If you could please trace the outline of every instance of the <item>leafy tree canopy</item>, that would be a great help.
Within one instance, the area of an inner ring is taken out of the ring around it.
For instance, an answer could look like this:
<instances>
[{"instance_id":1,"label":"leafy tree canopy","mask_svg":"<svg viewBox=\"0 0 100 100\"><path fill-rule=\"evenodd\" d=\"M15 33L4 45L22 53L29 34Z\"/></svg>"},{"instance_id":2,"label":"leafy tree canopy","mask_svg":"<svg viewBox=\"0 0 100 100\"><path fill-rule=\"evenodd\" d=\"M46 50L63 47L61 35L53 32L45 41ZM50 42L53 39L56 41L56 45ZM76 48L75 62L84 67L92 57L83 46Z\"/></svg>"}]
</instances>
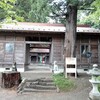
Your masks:
<instances>
[{"instance_id":1,"label":"leafy tree canopy","mask_svg":"<svg viewBox=\"0 0 100 100\"><path fill-rule=\"evenodd\" d=\"M47 0L31 0L31 9L29 13L29 21L36 22L47 22L48 20L48 18L50 11L49 1Z\"/></svg>"},{"instance_id":2,"label":"leafy tree canopy","mask_svg":"<svg viewBox=\"0 0 100 100\"><path fill-rule=\"evenodd\" d=\"M15 10L17 17L15 18L19 21L34 22L47 22L48 21L48 17L50 12L50 9L49 0L16 0L16 5L15 3L14 12Z\"/></svg>"},{"instance_id":3,"label":"leafy tree canopy","mask_svg":"<svg viewBox=\"0 0 100 100\"><path fill-rule=\"evenodd\" d=\"M16 0L15 6L14 7L14 11L15 11L17 16L15 17L17 21L29 21L28 15L29 17L29 12L31 9L31 0Z\"/></svg>"},{"instance_id":4,"label":"leafy tree canopy","mask_svg":"<svg viewBox=\"0 0 100 100\"><path fill-rule=\"evenodd\" d=\"M100 27L100 0L94 0L96 1L92 0L0 0L0 19L2 22L5 18L7 22L8 21L15 20L20 21L24 21L28 22L26 21L35 22L48 22L50 16L53 20L57 20L55 21L61 23L66 23L66 21L68 14L69 13L71 9L68 9L73 6L77 6L77 9L85 9L90 7L89 5L91 4L91 7L94 9L92 10L84 10L85 15L87 15L84 19L83 21L79 20L80 18L79 16L78 22L84 24L89 24L95 27L99 27L100 29L99 25ZM78 15L80 16L84 13L79 13L78 11ZM92 2L93 2L92 5L91 2Z\"/></svg>"},{"instance_id":5,"label":"leafy tree canopy","mask_svg":"<svg viewBox=\"0 0 100 100\"><path fill-rule=\"evenodd\" d=\"M23 20L20 16L17 15L15 10L14 9L16 1L17 0L1 0L0 3L0 21L5 23L9 23L19 21L18 19Z\"/></svg>"},{"instance_id":6,"label":"leafy tree canopy","mask_svg":"<svg viewBox=\"0 0 100 100\"><path fill-rule=\"evenodd\" d=\"M82 24L88 24L96 28L100 28L100 0L96 0L91 4L92 10L85 11L84 13L85 14L85 17L82 18L82 20L79 21L79 23L82 23ZM84 19L84 20L83 20Z\"/></svg>"},{"instance_id":7,"label":"leafy tree canopy","mask_svg":"<svg viewBox=\"0 0 100 100\"><path fill-rule=\"evenodd\" d=\"M73 7L77 7L77 10L82 9L87 9L85 8L90 7L90 4L95 0L59 0L59 2L56 1L58 0L51 0L53 1L51 5L52 7L52 16L51 14L52 18L56 19L56 22L66 23L66 21L64 21L68 18L66 18L70 12L72 6Z\"/></svg>"},{"instance_id":8,"label":"leafy tree canopy","mask_svg":"<svg viewBox=\"0 0 100 100\"><path fill-rule=\"evenodd\" d=\"M0 0L0 21L3 21L7 22L11 21L13 16L15 15L15 12L13 11L13 7L15 3L16 0ZM6 20L4 20L4 19L5 19Z\"/></svg>"}]
</instances>

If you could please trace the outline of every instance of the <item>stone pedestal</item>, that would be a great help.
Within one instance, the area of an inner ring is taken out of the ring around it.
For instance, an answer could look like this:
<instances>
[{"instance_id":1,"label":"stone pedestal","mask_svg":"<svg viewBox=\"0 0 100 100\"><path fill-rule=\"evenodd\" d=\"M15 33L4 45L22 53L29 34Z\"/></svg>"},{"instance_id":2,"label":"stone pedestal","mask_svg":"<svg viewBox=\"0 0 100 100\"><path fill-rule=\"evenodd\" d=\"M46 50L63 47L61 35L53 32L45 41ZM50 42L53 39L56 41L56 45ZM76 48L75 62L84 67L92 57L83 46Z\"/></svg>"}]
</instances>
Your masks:
<instances>
[{"instance_id":1,"label":"stone pedestal","mask_svg":"<svg viewBox=\"0 0 100 100\"><path fill-rule=\"evenodd\" d=\"M89 96L90 100L100 100L100 92L98 90L98 86L100 83L100 82L97 78L99 75L100 77L100 70L98 69L96 64L94 64L93 67L94 68L87 73L90 74L92 76L91 80L89 80L92 85L93 88L92 89L89 94Z\"/></svg>"},{"instance_id":2,"label":"stone pedestal","mask_svg":"<svg viewBox=\"0 0 100 100\"><path fill-rule=\"evenodd\" d=\"M98 84L100 84L100 81L97 81L89 80L91 83L93 87L93 88L89 94L89 97L93 100L100 100L100 92L98 90Z\"/></svg>"}]
</instances>

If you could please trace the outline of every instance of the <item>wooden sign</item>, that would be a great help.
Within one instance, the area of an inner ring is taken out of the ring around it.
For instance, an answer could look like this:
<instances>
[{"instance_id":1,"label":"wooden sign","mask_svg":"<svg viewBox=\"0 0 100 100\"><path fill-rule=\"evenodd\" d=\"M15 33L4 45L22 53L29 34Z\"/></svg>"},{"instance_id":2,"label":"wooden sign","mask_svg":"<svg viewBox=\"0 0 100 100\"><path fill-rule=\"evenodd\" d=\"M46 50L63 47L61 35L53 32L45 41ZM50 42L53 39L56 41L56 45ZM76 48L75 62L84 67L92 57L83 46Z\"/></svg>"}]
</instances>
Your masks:
<instances>
[{"instance_id":1,"label":"wooden sign","mask_svg":"<svg viewBox=\"0 0 100 100\"><path fill-rule=\"evenodd\" d=\"M68 57L70 58L66 58L66 64L76 64L76 58L74 58Z\"/></svg>"},{"instance_id":2,"label":"wooden sign","mask_svg":"<svg viewBox=\"0 0 100 100\"><path fill-rule=\"evenodd\" d=\"M69 58L71 57L65 59L67 60L65 61L66 65L65 64L66 68L66 77L67 79L67 74L70 73L75 73L75 78L77 78L77 67L76 58ZM68 67L69 64L70 67ZM73 66L74 66L74 67L73 68Z\"/></svg>"}]
</instances>

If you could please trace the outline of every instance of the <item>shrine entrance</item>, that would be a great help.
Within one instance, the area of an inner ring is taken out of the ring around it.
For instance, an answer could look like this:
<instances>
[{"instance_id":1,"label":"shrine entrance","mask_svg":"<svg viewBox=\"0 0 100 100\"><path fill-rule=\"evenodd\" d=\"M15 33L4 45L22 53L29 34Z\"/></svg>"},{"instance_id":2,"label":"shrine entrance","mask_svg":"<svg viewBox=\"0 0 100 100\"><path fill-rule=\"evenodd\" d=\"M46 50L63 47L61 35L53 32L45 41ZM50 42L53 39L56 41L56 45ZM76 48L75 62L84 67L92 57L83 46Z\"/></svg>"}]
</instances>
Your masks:
<instances>
[{"instance_id":1,"label":"shrine entrance","mask_svg":"<svg viewBox=\"0 0 100 100\"><path fill-rule=\"evenodd\" d=\"M39 37L39 40L38 37L27 37L26 40L26 63L31 64L49 64L50 60L51 48L51 38L49 37Z\"/></svg>"},{"instance_id":2,"label":"shrine entrance","mask_svg":"<svg viewBox=\"0 0 100 100\"><path fill-rule=\"evenodd\" d=\"M45 64L49 63L50 51L50 49L51 45L49 44L31 44L30 47L30 62L32 63L36 63Z\"/></svg>"}]
</instances>

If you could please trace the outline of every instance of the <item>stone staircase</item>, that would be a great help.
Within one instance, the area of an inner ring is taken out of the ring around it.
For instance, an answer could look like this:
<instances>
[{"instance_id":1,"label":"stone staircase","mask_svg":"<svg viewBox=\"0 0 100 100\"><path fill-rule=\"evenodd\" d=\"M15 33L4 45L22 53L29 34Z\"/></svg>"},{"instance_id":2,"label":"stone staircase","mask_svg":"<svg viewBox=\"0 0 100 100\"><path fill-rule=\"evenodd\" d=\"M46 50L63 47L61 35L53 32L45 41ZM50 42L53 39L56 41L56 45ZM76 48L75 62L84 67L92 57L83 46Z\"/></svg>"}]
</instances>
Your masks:
<instances>
[{"instance_id":1,"label":"stone staircase","mask_svg":"<svg viewBox=\"0 0 100 100\"><path fill-rule=\"evenodd\" d=\"M28 79L23 79L23 80L19 86L18 85L17 93L21 93L30 92L51 92L49 91L56 92L57 90L57 88L54 83L52 79L42 78L38 79L34 79L36 80Z\"/></svg>"}]
</instances>

